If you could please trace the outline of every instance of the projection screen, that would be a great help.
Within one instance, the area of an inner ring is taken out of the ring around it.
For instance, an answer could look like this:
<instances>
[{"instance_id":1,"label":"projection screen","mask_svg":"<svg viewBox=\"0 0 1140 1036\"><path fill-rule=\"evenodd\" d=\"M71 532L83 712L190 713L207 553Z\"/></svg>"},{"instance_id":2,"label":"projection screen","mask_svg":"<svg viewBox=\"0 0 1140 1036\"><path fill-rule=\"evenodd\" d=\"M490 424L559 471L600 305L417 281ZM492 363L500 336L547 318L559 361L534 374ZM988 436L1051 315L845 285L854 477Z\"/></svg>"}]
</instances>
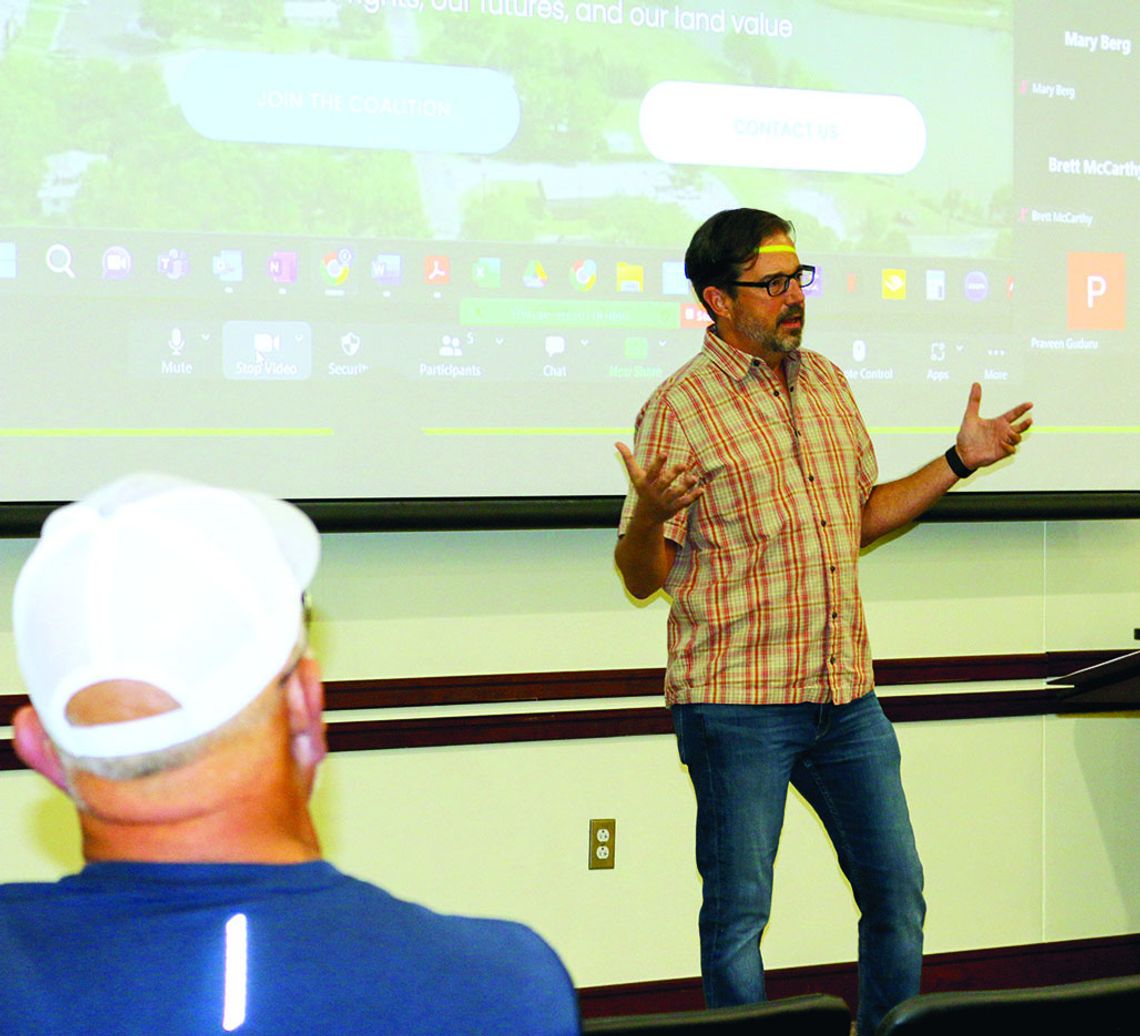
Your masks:
<instances>
[{"instance_id":1,"label":"projection screen","mask_svg":"<svg viewBox=\"0 0 1140 1036\"><path fill-rule=\"evenodd\" d=\"M624 494L626 476L615 451L651 388L699 349L706 320L685 279L681 259L692 232L712 212L741 205L771 209L794 220L801 260L819 268L808 297L805 342L846 371L876 444L883 479L903 474L946 449L975 380L990 414L1032 399L1037 423L1018 457L968 481L966 493L1140 492L1140 367L1128 274L1137 254L1140 146L1137 63L1140 6L1130 0L1083 5L1047 0L729 0L646 3L561 0L202 0L0 0L0 429L5 459L0 497L8 504L71 499L121 471L156 469L261 489L295 499L484 507L521 498L552 507Z\"/></svg>"}]
</instances>

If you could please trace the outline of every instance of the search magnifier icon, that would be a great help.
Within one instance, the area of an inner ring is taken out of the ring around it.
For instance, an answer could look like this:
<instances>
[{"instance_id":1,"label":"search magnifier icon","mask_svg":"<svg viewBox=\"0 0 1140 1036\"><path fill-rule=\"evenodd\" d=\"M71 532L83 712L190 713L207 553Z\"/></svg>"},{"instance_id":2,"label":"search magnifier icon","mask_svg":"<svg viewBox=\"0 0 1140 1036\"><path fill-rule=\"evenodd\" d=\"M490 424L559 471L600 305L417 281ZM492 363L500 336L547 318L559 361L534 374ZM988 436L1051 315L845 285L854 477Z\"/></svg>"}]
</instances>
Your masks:
<instances>
[{"instance_id":1,"label":"search magnifier icon","mask_svg":"<svg viewBox=\"0 0 1140 1036\"><path fill-rule=\"evenodd\" d=\"M73 259L72 251L68 246L61 243L55 243L46 250L45 260L49 271L58 274L65 274L73 280L76 276L72 267Z\"/></svg>"}]
</instances>

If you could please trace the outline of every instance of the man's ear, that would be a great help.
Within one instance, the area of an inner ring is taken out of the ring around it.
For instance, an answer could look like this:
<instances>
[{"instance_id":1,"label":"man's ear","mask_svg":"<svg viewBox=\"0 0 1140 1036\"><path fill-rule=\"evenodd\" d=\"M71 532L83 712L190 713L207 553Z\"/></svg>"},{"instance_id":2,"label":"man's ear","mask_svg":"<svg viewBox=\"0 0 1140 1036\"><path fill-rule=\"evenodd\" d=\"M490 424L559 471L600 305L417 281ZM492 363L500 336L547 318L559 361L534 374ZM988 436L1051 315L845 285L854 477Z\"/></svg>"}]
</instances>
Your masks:
<instances>
[{"instance_id":1,"label":"man's ear","mask_svg":"<svg viewBox=\"0 0 1140 1036\"><path fill-rule=\"evenodd\" d=\"M324 692L317 661L306 655L300 661L286 684L286 699L289 716L292 754L300 767L315 769L327 754L327 743L323 718Z\"/></svg>"},{"instance_id":2,"label":"man's ear","mask_svg":"<svg viewBox=\"0 0 1140 1036\"><path fill-rule=\"evenodd\" d=\"M726 295L722 290L712 285L708 285L702 293L702 297L708 308L720 316L726 315L728 311L728 307L726 303Z\"/></svg>"},{"instance_id":3,"label":"man's ear","mask_svg":"<svg viewBox=\"0 0 1140 1036\"><path fill-rule=\"evenodd\" d=\"M13 715L13 745L17 755L27 766L39 773L63 791L68 792L67 776L54 745L46 733L36 711L31 705L24 705Z\"/></svg>"}]
</instances>

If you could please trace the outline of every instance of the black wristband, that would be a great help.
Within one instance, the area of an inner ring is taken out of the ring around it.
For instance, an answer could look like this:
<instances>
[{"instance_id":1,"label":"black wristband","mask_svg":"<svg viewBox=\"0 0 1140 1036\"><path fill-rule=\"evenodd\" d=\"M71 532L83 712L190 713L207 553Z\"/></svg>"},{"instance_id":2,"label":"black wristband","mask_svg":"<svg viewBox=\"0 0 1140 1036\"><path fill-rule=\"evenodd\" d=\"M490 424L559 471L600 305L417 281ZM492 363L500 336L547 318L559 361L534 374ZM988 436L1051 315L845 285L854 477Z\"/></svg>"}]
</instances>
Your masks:
<instances>
[{"instance_id":1,"label":"black wristband","mask_svg":"<svg viewBox=\"0 0 1140 1036\"><path fill-rule=\"evenodd\" d=\"M974 473L976 469L970 468L963 462L954 445L953 445L945 452L944 456L949 466L953 472L958 478L963 479L968 477Z\"/></svg>"}]
</instances>

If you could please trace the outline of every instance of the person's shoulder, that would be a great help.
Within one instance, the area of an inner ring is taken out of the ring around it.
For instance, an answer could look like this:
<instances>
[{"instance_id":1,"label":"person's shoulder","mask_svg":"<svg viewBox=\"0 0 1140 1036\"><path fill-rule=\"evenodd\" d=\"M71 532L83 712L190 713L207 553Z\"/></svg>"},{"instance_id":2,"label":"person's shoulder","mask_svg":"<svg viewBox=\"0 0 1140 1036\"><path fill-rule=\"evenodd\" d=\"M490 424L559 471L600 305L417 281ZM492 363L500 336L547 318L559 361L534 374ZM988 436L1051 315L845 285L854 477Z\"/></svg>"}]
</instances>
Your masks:
<instances>
[{"instance_id":1,"label":"person's shoulder","mask_svg":"<svg viewBox=\"0 0 1140 1036\"><path fill-rule=\"evenodd\" d=\"M708 366L709 358L703 350L687 360L679 367L661 381L654 389L650 395L648 403L656 401L667 400L669 396L693 380L703 376Z\"/></svg>"},{"instance_id":2,"label":"person's shoulder","mask_svg":"<svg viewBox=\"0 0 1140 1036\"><path fill-rule=\"evenodd\" d=\"M66 897L64 882L12 882L10 883L0 883L0 911L11 911L37 907L43 904L52 904Z\"/></svg>"},{"instance_id":3,"label":"person's shoulder","mask_svg":"<svg viewBox=\"0 0 1140 1036\"><path fill-rule=\"evenodd\" d=\"M350 878L362 903L370 899L374 910L383 914L384 941L400 959L388 958L389 966L402 971L419 987L431 990L433 1006L439 1017L492 1017L482 1031L501 1033L561 1034L578 1032L577 998L569 974L554 949L532 929L516 921L442 913L419 904L398 898L378 887ZM366 908L359 920L366 925L369 920Z\"/></svg>"},{"instance_id":4,"label":"person's shoulder","mask_svg":"<svg viewBox=\"0 0 1140 1036\"><path fill-rule=\"evenodd\" d=\"M14 902L29 899L38 899L57 887L54 883L38 882L10 882L8 883L0 883L0 902Z\"/></svg>"},{"instance_id":5,"label":"person's shoulder","mask_svg":"<svg viewBox=\"0 0 1140 1036\"><path fill-rule=\"evenodd\" d=\"M10 972L29 969L36 975L21 987L22 1004L52 1001L73 975L71 961L89 958L100 981L77 997L61 1024L44 1032L88 1032L74 1020L111 990L137 979L137 944L172 960L157 986L149 979L154 1003L136 998L135 1006L170 1018L196 1016L197 1007L179 999L188 970L194 971L194 952L178 953L202 938L215 939L218 924L239 912L248 918L251 943L258 945L262 980L292 990L291 997L270 996L262 1008L276 1019L306 1019L305 1028L258 1031L318 1031L307 1020L336 1015L341 1033L399 1032L403 1036L486 1033L559 1036L578 1032L577 1000L570 978L554 950L532 930L514 922L446 915L397 897L377 886L345 874L323 860L285 866L241 865L97 865L55 884L0 885L0 947ZM202 1031L175 1024L123 1031Z\"/></svg>"},{"instance_id":6,"label":"person's shoulder","mask_svg":"<svg viewBox=\"0 0 1140 1036\"><path fill-rule=\"evenodd\" d=\"M721 376L708 350L702 349L657 385L646 401L638 415L637 424L642 424L650 414L665 412L667 414L684 414L688 412L694 398L700 398L709 391L709 378L716 380Z\"/></svg>"},{"instance_id":7,"label":"person's shoulder","mask_svg":"<svg viewBox=\"0 0 1140 1036\"><path fill-rule=\"evenodd\" d=\"M518 922L481 918L441 916L439 934L444 936L452 954L453 978L447 983L459 1011L487 1011L489 1002L494 1002L497 1018L489 1030L497 1033L568 1034L578 1032L578 1009L576 993L566 968L552 947L532 929Z\"/></svg>"},{"instance_id":8,"label":"person's shoulder","mask_svg":"<svg viewBox=\"0 0 1140 1036\"><path fill-rule=\"evenodd\" d=\"M45 902L45 890L53 887L44 883L0 883L0 945L4 942L14 926L18 926L29 917L34 919L38 915L40 906Z\"/></svg>"},{"instance_id":9,"label":"person's shoulder","mask_svg":"<svg viewBox=\"0 0 1140 1036\"><path fill-rule=\"evenodd\" d=\"M486 972L500 971L506 974L555 966L558 972L565 971L553 949L534 931L522 923L503 919L442 913L421 904L400 899L375 886L360 882L388 918L388 923L403 930L409 946L417 946L443 965L463 968L460 973L472 976Z\"/></svg>"}]
</instances>

